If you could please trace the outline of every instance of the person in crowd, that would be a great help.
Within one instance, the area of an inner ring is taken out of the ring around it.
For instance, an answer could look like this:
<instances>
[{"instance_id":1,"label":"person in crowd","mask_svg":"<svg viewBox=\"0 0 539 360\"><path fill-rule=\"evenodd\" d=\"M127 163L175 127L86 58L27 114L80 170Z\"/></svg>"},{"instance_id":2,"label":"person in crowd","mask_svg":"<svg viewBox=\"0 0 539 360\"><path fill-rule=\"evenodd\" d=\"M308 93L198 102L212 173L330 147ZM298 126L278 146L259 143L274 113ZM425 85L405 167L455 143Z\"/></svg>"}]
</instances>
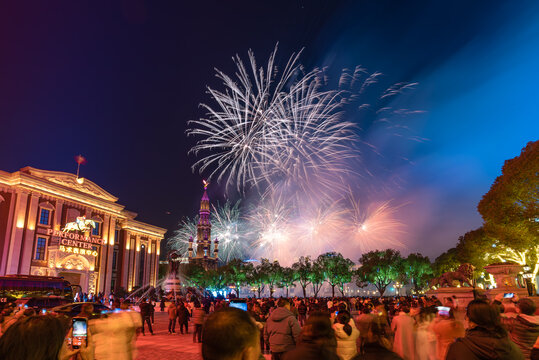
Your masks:
<instances>
[{"instance_id":1,"label":"person in crowd","mask_svg":"<svg viewBox=\"0 0 539 360\"><path fill-rule=\"evenodd\" d=\"M95 358L99 360L131 360L136 359L137 355L136 348L136 337L137 329L141 328L142 324L142 319L139 313L129 310L130 301L124 301L120 306L121 312L113 313L105 317L89 321L89 327L92 331L92 335L89 339L95 350Z\"/></svg>"},{"instance_id":2,"label":"person in crowd","mask_svg":"<svg viewBox=\"0 0 539 360\"><path fill-rule=\"evenodd\" d=\"M301 327L302 326L303 326L306 320L307 311L307 307L304 301L302 299L299 303L297 308L298 312L298 321Z\"/></svg>"},{"instance_id":3,"label":"person in crowd","mask_svg":"<svg viewBox=\"0 0 539 360\"><path fill-rule=\"evenodd\" d=\"M202 360L257 360L262 359L259 342L258 329L254 321L247 312L234 308L222 308L209 316L204 325L202 340Z\"/></svg>"},{"instance_id":4,"label":"person in crowd","mask_svg":"<svg viewBox=\"0 0 539 360\"><path fill-rule=\"evenodd\" d=\"M169 317L169 321L168 330L169 334L175 333L175 328L177 316L177 308L175 303L171 302L167 310Z\"/></svg>"},{"instance_id":5,"label":"person in crowd","mask_svg":"<svg viewBox=\"0 0 539 360\"><path fill-rule=\"evenodd\" d=\"M366 341L369 327L371 323L376 317L372 314L373 306L369 304L361 307L361 313L357 316L356 321L357 327L359 331L360 335L359 342L361 348Z\"/></svg>"},{"instance_id":6,"label":"person in crowd","mask_svg":"<svg viewBox=\"0 0 539 360\"><path fill-rule=\"evenodd\" d=\"M295 348L295 347L298 342L301 329L297 320L290 310L290 305L288 299L282 298L278 300L278 306L270 315L267 320L264 330L264 340L269 345L272 357L272 360L280 360L283 358L283 354Z\"/></svg>"},{"instance_id":7,"label":"person in crowd","mask_svg":"<svg viewBox=\"0 0 539 360\"><path fill-rule=\"evenodd\" d=\"M287 360L339 360L339 357L336 353L336 344L335 335L328 314L321 312L311 314L307 320L302 330L298 345L293 349L283 354L282 359Z\"/></svg>"},{"instance_id":8,"label":"person in crowd","mask_svg":"<svg viewBox=\"0 0 539 360\"><path fill-rule=\"evenodd\" d=\"M530 358L531 351L535 343L539 336L539 316L535 316L536 306L533 300L527 298L523 298L518 301L517 313L519 314L515 317L506 317L502 318L503 324L508 331L511 339L521 350L525 359Z\"/></svg>"},{"instance_id":9,"label":"person in crowd","mask_svg":"<svg viewBox=\"0 0 539 360\"><path fill-rule=\"evenodd\" d=\"M415 351L414 330L415 322L413 318L409 315L410 309L407 305L403 305L399 310L398 315L393 318L391 324L391 329L394 334L394 343L393 348L396 353L405 360L415 360Z\"/></svg>"},{"instance_id":10,"label":"person in crowd","mask_svg":"<svg viewBox=\"0 0 539 360\"><path fill-rule=\"evenodd\" d=\"M446 358L448 360L467 360L484 359L517 360L524 359L521 351L509 338L507 332L501 323L499 313L497 309L484 300L473 300L468 305L466 312L466 317L468 321L468 328L464 337L458 339L453 343L449 347Z\"/></svg>"},{"instance_id":11,"label":"person in crowd","mask_svg":"<svg viewBox=\"0 0 539 360\"><path fill-rule=\"evenodd\" d=\"M50 315L34 316L23 317L11 326L3 335L0 339L0 359L5 360L66 360L71 359L74 355L79 355L82 360L94 360L93 348L84 342L80 349L73 350L68 343L67 338L71 336L70 331L69 322L65 319Z\"/></svg>"},{"instance_id":12,"label":"person in crowd","mask_svg":"<svg viewBox=\"0 0 539 360\"><path fill-rule=\"evenodd\" d=\"M11 316L7 319L6 319L2 325L2 329L1 334L5 333L11 326L23 318L33 316L35 315L35 311L33 309L29 308L30 309L22 309L20 310L16 313L12 312L12 316Z\"/></svg>"},{"instance_id":13,"label":"person in crowd","mask_svg":"<svg viewBox=\"0 0 539 360\"><path fill-rule=\"evenodd\" d=\"M94 305L91 303L85 303L83 304L82 304L80 312L77 316L78 317L83 317L88 319L92 317L94 312Z\"/></svg>"},{"instance_id":14,"label":"person in crowd","mask_svg":"<svg viewBox=\"0 0 539 360\"><path fill-rule=\"evenodd\" d=\"M155 310L156 302L150 299L149 301L150 309L151 323L154 324L155 316Z\"/></svg>"},{"instance_id":15,"label":"person in crowd","mask_svg":"<svg viewBox=\"0 0 539 360\"><path fill-rule=\"evenodd\" d=\"M194 303L194 307L193 314L192 318L194 326L195 326L193 334L193 340L194 344L196 342L200 343L201 341L202 329L204 322L206 314L199 301L195 299Z\"/></svg>"},{"instance_id":16,"label":"person in crowd","mask_svg":"<svg viewBox=\"0 0 539 360\"><path fill-rule=\"evenodd\" d=\"M530 359L533 360L539 360L539 337L538 337L531 351Z\"/></svg>"},{"instance_id":17,"label":"person in crowd","mask_svg":"<svg viewBox=\"0 0 539 360\"><path fill-rule=\"evenodd\" d=\"M457 338L465 336L465 329L461 322L455 319L453 310L451 308L447 313L442 310L439 311L437 316L430 325L430 329L436 336L437 343L436 348L436 357L440 360L444 360L446 356L448 347Z\"/></svg>"},{"instance_id":18,"label":"person in crowd","mask_svg":"<svg viewBox=\"0 0 539 360\"><path fill-rule=\"evenodd\" d=\"M391 351L391 342L389 339L389 334L386 333L387 327L385 324L381 323L382 318L376 318L370 322L368 327L364 345L362 349L362 353L355 356L352 360L402 360L402 358L395 353Z\"/></svg>"},{"instance_id":19,"label":"person in crowd","mask_svg":"<svg viewBox=\"0 0 539 360\"><path fill-rule=\"evenodd\" d=\"M147 300L143 298L139 306L140 310L140 314L142 319L142 331L143 337L145 334L145 323L147 323L149 331L150 331L151 335L154 335L151 322L151 305L145 301Z\"/></svg>"},{"instance_id":20,"label":"person in crowd","mask_svg":"<svg viewBox=\"0 0 539 360\"><path fill-rule=\"evenodd\" d=\"M165 303L165 297L161 297L160 306L160 311L163 312L164 312L166 306Z\"/></svg>"},{"instance_id":21,"label":"person in crowd","mask_svg":"<svg viewBox=\"0 0 539 360\"><path fill-rule=\"evenodd\" d=\"M416 344L416 360L437 360L436 354L437 338L430 328L430 326L436 315L435 309L424 302L420 302L422 306L420 312L416 318L416 339L415 337Z\"/></svg>"},{"instance_id":22,"label":"person in crowd","mask_svg":"<svg viewBox=\"0 0 539 360\"><path fill-rule=\"evenodd\" d=\"M183 334L185 328L185 333L188 334L188 330L189 312L181 299L178 303L177 308L177 313L178 323L180 327L180 333Z\"/></svg>"},{"instance_id":23,"label":"person in crowd","mask_svg":"<svg viewBox=\"0 0 539 360\"><path fill-rule=\"evenodd\" d=\"M337 354L341 360L349 360L357 354L357 339L359 338L360 334L353 321L348 311L344 310L337 313L336 322L333 326L337 342Z\"/></svg>"}]
</instances>

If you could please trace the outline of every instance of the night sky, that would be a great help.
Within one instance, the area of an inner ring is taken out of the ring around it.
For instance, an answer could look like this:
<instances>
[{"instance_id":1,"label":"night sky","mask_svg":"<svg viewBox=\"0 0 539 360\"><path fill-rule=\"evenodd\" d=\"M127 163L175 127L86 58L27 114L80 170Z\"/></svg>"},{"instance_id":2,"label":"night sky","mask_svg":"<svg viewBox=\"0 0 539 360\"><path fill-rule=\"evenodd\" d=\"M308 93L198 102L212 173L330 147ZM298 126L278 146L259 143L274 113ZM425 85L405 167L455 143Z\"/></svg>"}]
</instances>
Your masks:
<instances>
[{"instance_id":1,"label":"night sky","mask_svg":"<svg viewBox=\"0 0 539 360\"><path fill-rule=\"evenodd\" d=\"M405 204L400 219L406 222L408 251L419 251L433 258L454 245L459 235L482 225L476 205L500 172L504 160L518 155L527 142L539 139L539 3L531 1L296 1L122 1L101 2L57 1L4 1L0 6L0 169L11 172L26 166L75 173L74 156L80 153L89 160L80 173L119 198L119 203L140 214L137 219L173 230L181 217L196 213L202 191L201 176L190 171L195 158L186 154L194 141L185 137L186 121L205 115L198 104L209 101L206 85L218 87L214 67L231 74L235 69L231 57L237 53L244 57L251 48L262 62L279 42L278 58L283 62L293 52L305 48L301 61L306 67L327 66L334 72L360 64L372 71L381 71L386 82L418 82L415 90L395 100L401 106L425 111L406 120L408 138L393 142L378 130L365 129L364 138L378 147L379 154L365 154L365 165L383 169L378 176L400 179L389 193L395 204ZM210 187L210 198L222 198L222 189L216 185Z\"/></svg>"}]
</instances>

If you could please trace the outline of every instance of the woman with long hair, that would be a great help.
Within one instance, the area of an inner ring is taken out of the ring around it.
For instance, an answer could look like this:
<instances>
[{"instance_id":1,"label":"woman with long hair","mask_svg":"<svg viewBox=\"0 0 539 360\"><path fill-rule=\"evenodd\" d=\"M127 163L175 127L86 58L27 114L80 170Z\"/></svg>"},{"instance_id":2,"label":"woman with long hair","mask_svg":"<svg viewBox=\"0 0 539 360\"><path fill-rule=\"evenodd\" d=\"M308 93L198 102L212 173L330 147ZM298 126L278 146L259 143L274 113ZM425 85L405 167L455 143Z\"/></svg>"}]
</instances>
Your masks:
<instances>
[{"instance_id":1,"label":"woman with long hair","mask_svg":"<svg viewBox=\"0 0 539 360\"><path fill-rule=\"evenodd\" d=\"M468 326L464 337L457 339L454 343L450 345L447 354L446 360L481 359L515 360L524 359L520 350L509 338L507 332L501 323L499 311L495 307L484 300L473 300L468 305L466 313L466 318L468 322Z\"/></svg>"},{"instance_id":2,"label":"woman with long hair","mask_svg":"<svg viewBox=\"0 0 539 360\"><path fill-rule=\"evenodd\" d=\"M348 311L344 310L345 311L339 311L336 317L336 321L333 327L337 342L337 355L343 360L348 360L354 357L357 353L357 340L360 334L353 321Z\"/></svg>"}]
</instances>

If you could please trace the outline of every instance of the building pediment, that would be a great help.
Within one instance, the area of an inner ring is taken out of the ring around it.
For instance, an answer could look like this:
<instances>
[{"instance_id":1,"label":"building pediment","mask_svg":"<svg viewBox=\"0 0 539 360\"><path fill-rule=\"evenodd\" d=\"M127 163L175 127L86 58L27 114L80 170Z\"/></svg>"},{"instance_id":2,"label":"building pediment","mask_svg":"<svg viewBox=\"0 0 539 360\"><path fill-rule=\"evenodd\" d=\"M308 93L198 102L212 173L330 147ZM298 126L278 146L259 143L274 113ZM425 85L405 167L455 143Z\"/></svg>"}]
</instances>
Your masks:
<instances>
[{"instance_id":1,"label":"building pediment","mask_svg":"<svg viewBox=\"0 0 539 360\"><path fill-rule=\"evenodd\" d=\"M53 183L97 197L112 202L116 202L118 198L109 193L96 184L89 180L84 178L78 178L73 174L63 172L42 170L29 167L24 168L20 171Z\"/></svg>"}]
</instances>

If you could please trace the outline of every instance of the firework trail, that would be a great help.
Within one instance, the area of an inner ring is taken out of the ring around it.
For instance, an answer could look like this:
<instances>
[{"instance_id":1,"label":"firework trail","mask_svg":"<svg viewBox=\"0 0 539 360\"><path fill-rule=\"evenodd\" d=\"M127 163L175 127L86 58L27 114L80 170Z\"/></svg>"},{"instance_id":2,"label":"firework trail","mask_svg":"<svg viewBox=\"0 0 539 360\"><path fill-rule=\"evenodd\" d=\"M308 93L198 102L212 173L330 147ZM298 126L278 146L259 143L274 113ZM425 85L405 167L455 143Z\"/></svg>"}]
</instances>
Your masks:
<instances>
[{"instance_id":1,"label":"firework trail","mask_svg":"<svg viewBox=\"0 0 539 360\"><path fill-rule=\"evenodd\" d=\"M413 88L415 84L402 83L394 84L376 96L376 105L362 102L369 89L376 87L382 75L378 72L370 73L361 66L342 70L337 87L331 87L326 69L305 70L298 62L300 53L292 55L281 70L276 65L276 46L266 65L258 67L253 52L249 51L247 64L237 55L233 59L237 69L233 78L218 70L216 75L222 82L223 90L207 88L214 105L202 104L207 113L206 117L189 122L188 135L195 137L197 142L190 152L198 157L192 168L225 185L227 191L234 190L255 200L247 216L241 221L238 209L229 208L225 214L235 214L234 221L217 211L213 211L214 234L219 233L220 244L230 243L228 253L268 257L287 262L306 254L315 256L326 250L365 251L383 247L402 247L400 240L405 225L396 220L398 209L389 202L375 202L363 208L352 196L347 197L350 185L360 183L360 177L372 177L370 170L361 163L363 148L381 155L375 146L365 141L360 135L363 130L361 120L368 118L385 127L389 132L401 137L410 129L393 121L418 112L413 110L393 108L391 99ZM234 223L243 224L238 233L245 234L244 241L238 241L228 230L236 230ZM245 250L251 242L254 250ZM419 142L425 139L410 138ZM183 236L188 232L185 225ZM355 115L347 114L352 109Z\"/></svg>"},{"instance_id":2,"label":"firework trail","mask_svg":"<svg viewBox=\"0 0 539 360\"><path fill-rule=\"evenodd\" d=\"M169 239L167 245L169 249L177 251L181 257L188 257L189 239L192 238L195 240L193 244L193 254L196 254L196 249L197 227L199 218L200 217L196 216L191 218L185 218L180 221L178 230L174 231L174 235Z\"/></svg>"}]
</instances>

